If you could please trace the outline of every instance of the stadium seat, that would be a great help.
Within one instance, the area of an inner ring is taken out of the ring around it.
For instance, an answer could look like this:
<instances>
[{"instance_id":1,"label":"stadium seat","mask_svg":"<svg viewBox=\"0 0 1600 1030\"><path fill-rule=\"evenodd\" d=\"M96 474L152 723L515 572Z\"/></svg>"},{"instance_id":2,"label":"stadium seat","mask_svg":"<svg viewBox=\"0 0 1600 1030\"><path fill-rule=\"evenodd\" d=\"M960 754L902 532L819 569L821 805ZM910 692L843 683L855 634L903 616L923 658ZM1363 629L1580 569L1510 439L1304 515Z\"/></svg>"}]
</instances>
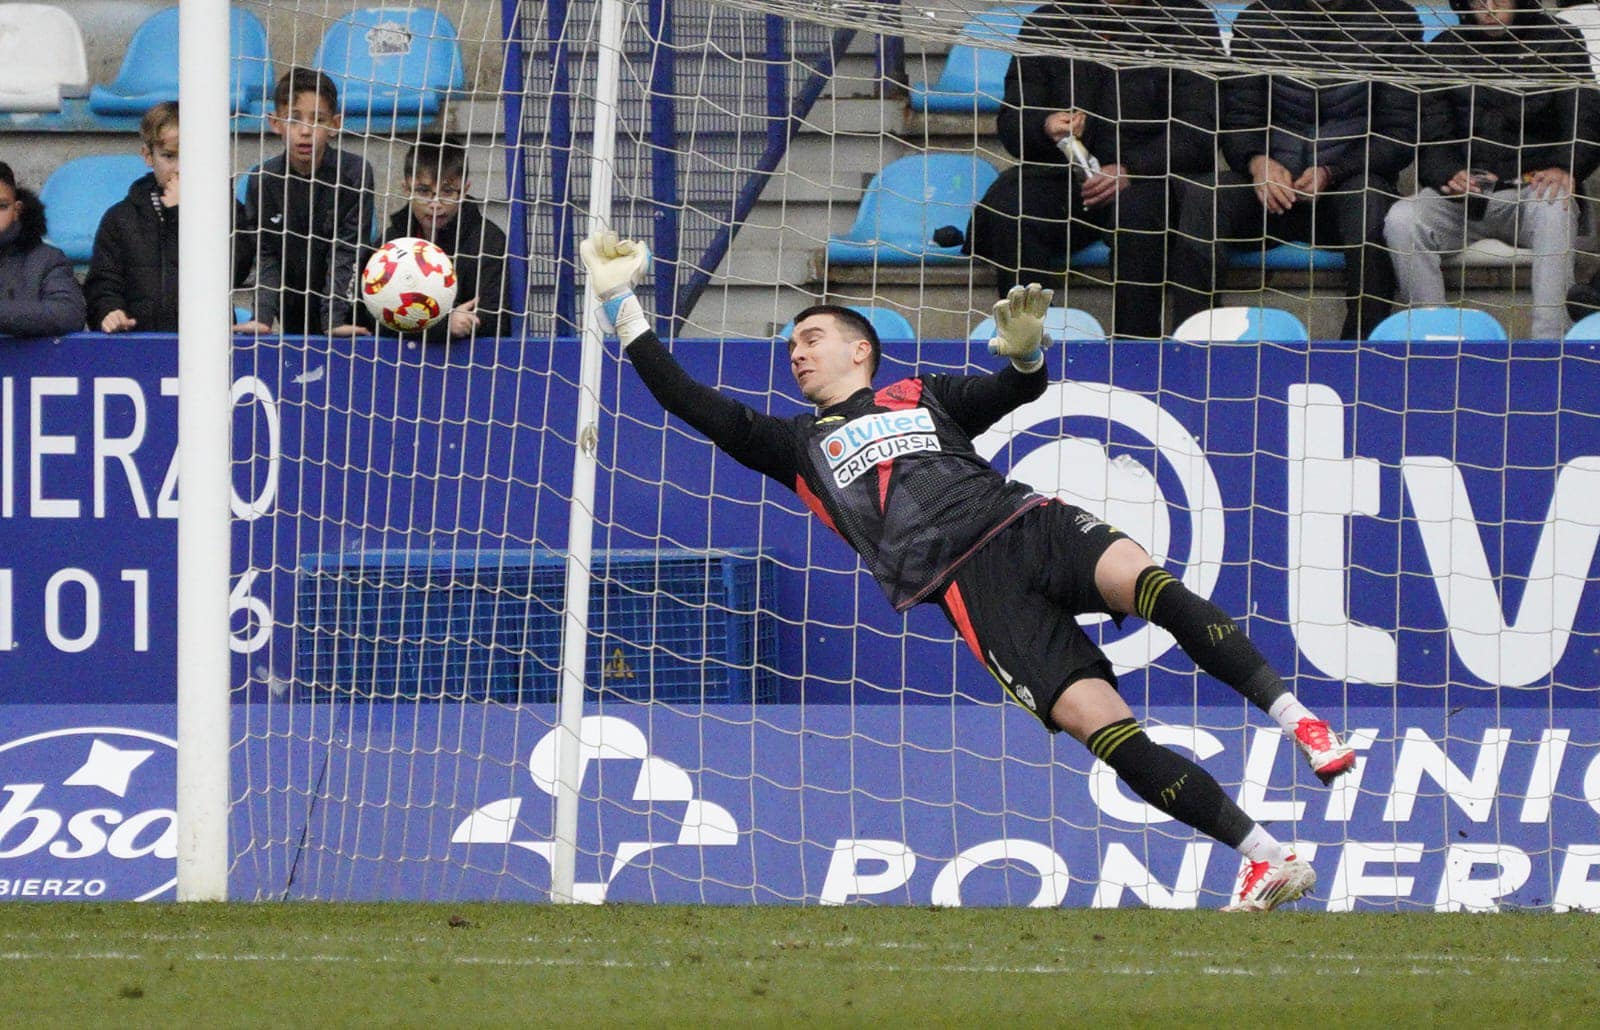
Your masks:
<instances>
[{"instance_id":1,"label":"stadium seat","mask_svg":"<svg viewBox=\"0 0 1600 1030\"><path fill-rule=\"evenodd\" d=\"M88 105L93 113L104 116L141 115L158 103L178 99L178 45L179 13L176 5L157 11L139 25L129 43L119 73L112 83L92 88ZM232 56L231 111L241 113L266 103L273 90L273 72L265 27L255 13L235 6L230 12L230 43Z\"/></svg>"},{"instance_id":2,"label":"stadium seat","mask_svg":"<svg viewBox=\"0 0 1600 1030\"><path fill-rule=\"evenodd\" d=\"M972 154L914 154L897 159L873 176L864 194L854 223L846 235L830 237L825 251L828 263L842 265L914 266L925 264L953 264L968 261L958 245L938 246L931 241L935 230L945 226L967 226L973 206L999 174L988 162Z\"/></svg>"},{"instance_id":3,"label":"stadium seat","mask_svg":"<svg viewBox=\"0 0 1600 1030\"><path fill-rule=\"evenodd\" d=\"M1553 12L1556 18L1576 28L1582 35L1590 55L1592 69L1596 77L1600 79L1600 4L1586 3L1558 9Z\"/></svg>"},{"instance_id":4,"label":"stadium seat","mask_svg":"<svg viewBox=\"0 0 1600 1030\"><path fill-rule=\"evenodd\" d=\"M1248 0L1215 0L1209 4L1217 23L1222 47L1224 54L1230 54L1233 31L1233 23L1238 16L1248 5Z\"/></svg>"},{"instance_id":5,"label":"stadium seat","mask_svg":"<svg viewBox=\"0 0 1600 1030\"><path fill-rule=\"evenodd\" d=\"M939 79L933 84L919 82L911 84L908 103L911 110L918 113L993 114L1000 111L1011 55L1005 44L1019 35L1025 17L1041 6L1036 3L1002 3L980 13L969 21L962 30L962 38L975 41L954 44L949 49ZM977 45L984 42L998 43L999 49Z\"/></svg>"},{"instance_id":6,"label":"stadium seat","mask_svg":"<svg viewBox=\"0 0 1600 1030\"><path fill-rule=\"evenodd\" d=\"M108 208L126 196L130 184L150 170L141 156L125 154L81 157L65 162L46 179L40 191L40 198L46 210L49 230L48 240L76 264L86 264L91 257L94 239L102 217Z\"/></svg>"},{"instance_id":7,"label":"stadium seat","mask_svg":"<svg viewBox=\"0 0 1600 1030\"><path fill-rule=\"evenodd\" d=\"M1505 341L1509 337L1503 326L1489 313L1476 309L1448 306L1428 306L1397 311L1384 319L1369 333L1368 340L1372 342L1483 341Z\"/></svg>"},{"instance_id":8,"label":"stadium seat","mask_svg":"<svg viewBox=\"0 0 1600 1030\"><path fill-rule=\"evenodd\" d=\"M1447 28L1453 27L1459 24L1459 14L1447 3L1419 3L1414 6L1423 27L1422 38L1424 42L1429 42Z\"/></svg>"},{"instance_id":9,"label":"stadium seat","mask_svg":"<svg viewBox=\"0 0 1600 1030\"><path fill-rule=\"evenodd\" d=\"M332 77L338 86L342 112L345 118L388 120L430 118L438 114L445 94L464 89L464 69L455 25L447 16L430 8L379 7L354 10L337 21L326 31L314 59L315 66Z\"/></svg>"},{"instance_id":10,"label":"stadium seat","mask_svg":"<svg viewBox=\"0 0 1600 1030\"><path fill-rule=\"evenodd\" d=\"M67 11L51 5L22 3L0 4L0 112L54 113L61 111L64 98L82 97L88 93L90 80L83 38L77 22Z\"/></svg>"},{"instance_id":11,"label":"stadium seat","mask_svg":"<svg viewBox=\"0 0 1600 1030\"><path fill-rule=\"evenodd\" d=\"M1046 331L1058 342L1105 342L1107 334L1097 319L1087 312L1078 309L1065 307L1052 307L1047 311L1044 321ZM975 326L969 335L969 340L973 342L985 342L995 335L995 320L991 317L987 317Z\"/></svg>"},{"instance_id":12,"label":"stadium seat","mask_svg":"<svg viewBox=\"0 0 1600 1030\"><path fill-rule=\"evenodd\" d=\"M1276 308L1239 306L1217 308L1196 313L1185 320L1170 336L1176 341L1199 343L1240 341L1263 342L1307 342L1310 336L1303 323L1291 313Z\"/></svg>"},{"instance_id":13,"label":"stadium seat","mask_svg":"<svg viewBox=\"0 0 1600 1030\"><path fill-rule=\"evenodd\" d=\"M1305 243L1289 242L1264 248L1254 245L1228 249L1228 265L1232 268L1261 269L1269 271L1296 271L1307 272L1343 269L1345 256L1340 252L1317 248Z\"/></svg>"},{"instance_id":14,"label":"stadium seat","mask_svg":"<svg viewBox=\"0 0 1600 1030\"><path fill-rule=\"evenodd\" d=\"M913 326L904 316L894 309L868 305L846 305L852 310L865 316L878 334L880 341L917 340L917 334ZM786 339L792 334L795 322L791 319L775 335L781 339Z\"/></svg>"},{"instance_id":15,"label":"stadium seat","mask_svg":"<svg viewBox=\"0 0 1600 1030\"><path fill-rule=\"evenodd\" d=\"M1579 343L1600 343L1600 312L1594 312L1577 321L1574 325L1570 327L1565 336L1565 341Z\"/></svg>"}]
</instances>

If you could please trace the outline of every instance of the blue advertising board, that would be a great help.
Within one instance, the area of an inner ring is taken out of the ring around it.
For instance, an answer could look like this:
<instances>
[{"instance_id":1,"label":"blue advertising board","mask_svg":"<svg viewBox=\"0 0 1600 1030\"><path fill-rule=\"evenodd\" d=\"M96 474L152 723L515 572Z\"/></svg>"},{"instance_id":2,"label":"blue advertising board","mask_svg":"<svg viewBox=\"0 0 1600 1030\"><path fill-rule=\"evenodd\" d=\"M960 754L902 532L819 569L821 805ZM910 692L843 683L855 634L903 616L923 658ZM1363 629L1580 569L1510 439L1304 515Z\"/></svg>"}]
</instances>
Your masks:
<instances>
[{"instance_id":1,"label":"blue advertising board","mask_svg":"<svg viewBox=\"0 0 1600 1030\"><path fill-rule=\"evenodd\" d=\"M1600 378L1594 345L1109 344L1054 353L1051 388L977 441L1010 474L1097 511L1144 542L1173 573L1235 615L1302 696L1368 740L1368 779L1333 817L1327 793L1297 793L1287 753L1272 759L1272 790L1286 790L1323 878L1357 884L1344 898L1429 905L1485 871L1480 845L1536 855L1510 902L1540 905L1595 889L1578 866L1594 849L1600 678ZM594 706L595 716L632 724L736 825L739 845L712 845L720 814L680 854L663 845L616 864L614 844L643 830L594 826L603 896L695 900L833 900L834 865L881 887L895 878L839 841L899 841L920 864L900 885L851 896L928 903L938 865L987 840L1027 840L1037 867L1049 849L1071 870L1065 903L1097 903L1112 841L1164 868L1158 879L1177 892L1179 862L1198 862L1188 898L1226 889L1227 864L1096 803L1081 750L996 707L998 689L931 609L896 616L851 553L789 493L716 453L704 439L668 419L620 360L603 377L595 547L616 554L651 548L758 553L774 567L756 603L774 638L759 660L777 681L755 706ZM0 519L11 541L0 574L0 880L101 880L106 897L160 896L169 877L95 872L98 861L162 862L175 671L176 355L172 337L88 335L8 343L0 381ZM372 734L464 724L449 702L348 703L354 698L411 696L374 668L362 680L309 691L297 607L313 560L388 553L424 556L430 567L565 547L577 405L577 346L571 341L478 341L467 347L289 338L235 349L233 641L239 716L277 725L359 708L360 732L341 727L322 763L356 762ZM444 798L414 819L339 817L372 836L308 853L328 872L300 881L317 896L542 896L537 841L549 824L517 775L528 755L505 752L486 762L505 790ZM1243 704L1202 676L1164 634L1132 620L1093 625L1139 715L1175 734L1195 725L1227 745L1206 763L1235 785L1260 747ZM782 355L770 341L679 341L673 349L692 374L776 415L801 410ZM993 365L979 345L930 341L887 356L880 377L980 370ZM486 734L470 755L539 738L554 707L540 701L514 715L479 703L468 720ZM318 759L274 760L278 737L253 730L234 754L245 807L259 803L260 770L307 775ZM294 894L283 855L254 845L238 858L236 890L248 896ZM388 869L340 868L329 855L395 855L391 831L451 858ZM951 874L970 903L1016 903L1035 894L992 871ZM949 782L942 809L905 793L908 770L917 783ZM733 860L746 863L690 880L674 864ZM996 760L969 775L955 735ZM858 787L811 781L838 767L854 769ZM802 765L748 769L755 750ZM444 776L431 756L406 759L422 777ZM910 747L910 733L944 735L941 747ZM780 813L805 802L804 834ZM1360 870L1350 842L1373 847ZM737 782L738 804L711 791ZM1419 848L1415 876L1397 865ZM1559 769L1536 785L1526 769Z\"/></svg>"}]
</instances>

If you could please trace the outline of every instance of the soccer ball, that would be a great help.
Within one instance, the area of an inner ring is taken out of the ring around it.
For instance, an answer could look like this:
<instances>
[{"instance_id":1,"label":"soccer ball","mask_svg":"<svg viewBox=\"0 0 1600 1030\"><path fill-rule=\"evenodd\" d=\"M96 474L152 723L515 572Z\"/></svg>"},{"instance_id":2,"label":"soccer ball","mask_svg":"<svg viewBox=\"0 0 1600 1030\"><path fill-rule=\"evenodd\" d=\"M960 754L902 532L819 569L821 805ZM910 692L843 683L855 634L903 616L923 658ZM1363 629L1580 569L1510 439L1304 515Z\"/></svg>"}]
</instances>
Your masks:
<instances>
[{"instance_id":1,"label":"soccer ball","mask_svg":"<svg viewBox=\"0 0 1600 1030\"><path fill-rule=\"evenodd\" d=\"M457 279L451 259L440 247L422 238L404 237L387 241L374 253L365 266L360 285L362 298L370 312L380 325L398 332L415 332L427 329L448 316L454 304L457 288Z\"/></svg>"}]
</instances>

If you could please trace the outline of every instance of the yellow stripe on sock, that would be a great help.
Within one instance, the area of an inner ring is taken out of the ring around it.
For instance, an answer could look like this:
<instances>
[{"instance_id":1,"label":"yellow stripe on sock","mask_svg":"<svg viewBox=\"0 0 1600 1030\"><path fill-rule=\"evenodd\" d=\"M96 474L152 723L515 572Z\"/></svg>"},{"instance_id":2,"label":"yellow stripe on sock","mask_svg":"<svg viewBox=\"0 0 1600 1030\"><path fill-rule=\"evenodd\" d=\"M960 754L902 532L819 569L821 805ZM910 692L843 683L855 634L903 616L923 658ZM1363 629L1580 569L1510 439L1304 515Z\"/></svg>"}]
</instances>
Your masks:
<instances>
[{"instance_id":1,"label":"yellow stripe on sock","mask_svg":"<svg viewBox=\"0 0 1600 1030\"><path fill-rule=\"evenodd\" d=\"M1089 746L1093 754L1102 761L1107 761L1110 755L1124 742L1141 732L1140 726L1135 721L1124 725L1111 727L1097 733Z\"/></svg>"},{"instance_id":2,"label":"yellow stripe on sock","mask_svg":"<svg viewBox=\"0 0 1600 1030\"><path fill-rule=\"evenodd\" d=\"M1137 614L1148 621L1159 594L1176 579L1170 574L1162 570L1146 577L1140 588L1136 601L1135 608Z\"/></svg>"}]
</instances>

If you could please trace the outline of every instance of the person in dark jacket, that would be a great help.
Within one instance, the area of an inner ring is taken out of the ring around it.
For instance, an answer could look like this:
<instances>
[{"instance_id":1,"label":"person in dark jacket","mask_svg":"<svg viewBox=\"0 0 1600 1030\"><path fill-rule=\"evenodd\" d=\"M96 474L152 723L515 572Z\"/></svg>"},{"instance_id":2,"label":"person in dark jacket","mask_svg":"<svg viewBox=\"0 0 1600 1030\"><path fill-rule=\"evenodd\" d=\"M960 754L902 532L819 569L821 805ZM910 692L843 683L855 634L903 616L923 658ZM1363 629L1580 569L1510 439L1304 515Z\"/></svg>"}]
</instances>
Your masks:
<instances>
[{"instance_id":1,"label":"person in dark jacket","mask_svg":"<svg viewBox=\"0 0 1600 1030\"><path fill-rule=\"evenodd\" d=\"M1003 297L1019 282L1059 275L1071 253L1098 239L1112 244L1113 336L1158 339L1162 334L1168 228L1175 223L1173 175L1210 173L1215 167L1216 88L1213 82L1189 71L1153 66L1114 67L1080 57L1022 53L1011 62L997 129L1004 147L1021 162L1001 174L976 207L969 232L971 253L996 268L996 295ZM1066 3L1045 5L1027 18L1020 39L1030 46L1180 52L1220 58L1215 18L1199 0L1102 0L1096 4Z\"/></svg>"},{"instance_id":2,"label":"person in dark jacket","mask_svg":"<svg viewBox=\"0 0 1600 1030\"><path fill-rule=\"evenodd\" d=\"M466 151L457 141L420 141L406 156L404 188L409 202L390 217L384 240L415 236L438 245L451 257L457 279L457 299L449 317L420 334L428 342L440 343L471 336L501 336L511 332L511 318L505 293L507 238L502 230L484 217L481 206L466 196L472 185L466 176ZM362 325L377 325L363 304L357 312Z\"/></svg>"},{"instance_id":3,"label":"person in dark jacket","mask_svg":"<svg viewBox=\"0 0 1600 1030\"><path fill-rule=\"evenodd\" d=\"M1238 15L1232 34L1231 59L1266 71L1224 79L1221 88L1220 146L1229 170L1218 175L1214 186L1183 197L1175 261L1181 288L1198 291L1209 305L1226 244L1252 241L1259 247L1294 240L1343 253L1346 311L1341 338L1360 340L1392 309L1396 288L1394 268L1383 243L1384 217L1397 195L1396 179L1414 160L1417 126L1415 93L1376 76L1386 69L1401 77L1418 66L1421 24L1415 10L1403 0L1257 0Z\"/></svg>"},{"instance_id":4,"label":"person in dark jacket","mask_svg":"<svg viewBox=\"0 0 1600 1030\"><path fill-rule=\"evenodd\" d=\"M1417 195L1398 201L1388 212L1385 233L1393 254L1401 296L1414 305L1442 305L1446 299L1440 258L1480 239L1495 239L1532 249L1532 338L1559 339L1568 327L1564 303L1573 278L1573 244L1577 231L1576 187L1600 165L1600 112L1585 46L1575 30L1545 13L1534 0L1451 0L1462 21L1428 43L1428 54L1473 83L1424 94ZM1494 84L1493 79L1529 74L1566 74L1573 86L1530 89Z\"/></svg>"},{"instance_id":5,"label":"person in dark jacket","mask_svg":"<svg viewBox=\"0 0 1600 1030\"><path fill-rule=\"evenodd\" d=\"M127 196L105 212L98 229L84 289L90 326L111 334L136 329L147 332L177 332L178 322L178 277L179 137L178 104L170 101L156 105L141 119L141 154L153 171L132 183Z\"/></svg>"},{"instance_id":6,"label":"person in dark jacket","mask_svg":"<svg viewBox=\"0 0 1600 1030\"><path fill-rule=\"evenodd\" d=\"M0 161L0 334L22 337L58 336L85 328L85 301L69 259L57 248L43 242L47 229L46 210L34 192L18 186L11 166Z\"/></svg>"},{"instance_id":7,"label":"person in dark jacket","mask_svg":"<svg viewBox=\"0 0 1600 1030\"><path fill-rule=\"evenodd\" d=\"M293 68L278 80L269 125L285 141L285 153L266 161L247 175L242 229L254 238L255 289L252 318L235 326L236 331L263 333L277 320L285 334L364 335L369 331L355 324L352 302L360 248L368 241L368 226L373 200L373 173L368 161L356 154L342 152L328 145L341 124L336 84L324 73L308 68Z\"/></svg>"}]
</instances>

